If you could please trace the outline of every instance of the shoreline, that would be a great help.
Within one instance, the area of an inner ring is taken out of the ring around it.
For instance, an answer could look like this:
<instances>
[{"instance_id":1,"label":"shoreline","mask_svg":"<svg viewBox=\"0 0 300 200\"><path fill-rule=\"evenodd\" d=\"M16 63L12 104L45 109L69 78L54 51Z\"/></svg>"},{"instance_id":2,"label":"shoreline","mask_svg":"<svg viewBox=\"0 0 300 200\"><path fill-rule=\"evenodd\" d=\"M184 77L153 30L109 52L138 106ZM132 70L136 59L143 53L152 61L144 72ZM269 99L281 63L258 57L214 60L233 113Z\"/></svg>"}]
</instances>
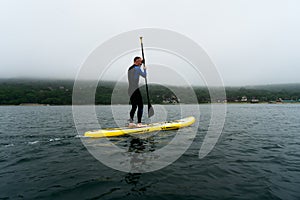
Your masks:
<instances>
[{"instance_id":1,"label":"shoreline","mask_svg":"<svg viewBox=\"0 0 300 200\"><path fill-rule=\"evenodd\" d=\"M24 107L41 107L65 106L104 106L121 105L131 105L129 104L99 104L81 105L74 105L70 104L66 105L61 104L61 105L42 104L31 104L25 105L27 104L21 105L15 105L11 104L13 105L0 105L1 106L7 106ZM284 103L280 102L276 103L263 102L255 103L250 103L234 102L220 103L217 102L213 103L198 103L198 105L215 104L228 104L233 105L231 104L242 105L251 105L262 104L279 105L300 104L300 102L292 102ZM194 104L188 104L182 103L183 104L178 103L180 104L151 104L154 105L164 105L168 106L169 105L196 105ZM143 104L146 105L148 104Z\"/></svg>"}]
</instances>

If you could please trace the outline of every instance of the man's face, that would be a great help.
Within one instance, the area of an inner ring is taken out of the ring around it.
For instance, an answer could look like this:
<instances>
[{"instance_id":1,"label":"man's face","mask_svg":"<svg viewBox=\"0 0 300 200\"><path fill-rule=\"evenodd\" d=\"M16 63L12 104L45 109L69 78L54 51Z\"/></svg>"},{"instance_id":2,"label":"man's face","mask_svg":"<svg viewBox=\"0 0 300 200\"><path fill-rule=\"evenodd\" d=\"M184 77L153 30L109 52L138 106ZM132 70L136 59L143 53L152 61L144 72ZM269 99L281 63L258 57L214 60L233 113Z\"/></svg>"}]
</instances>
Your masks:
<instances>
[{"instance_id":1,"label":"man's face","mask_svg":"<svg viewBox=\"0 0 300 200\"><path fill-rule=\"evenodd\" d=\"M136 65L141 66L142 64L142 59L140 58L141 59L137 59L135 63Z\"/></svg>"}]
</instances>

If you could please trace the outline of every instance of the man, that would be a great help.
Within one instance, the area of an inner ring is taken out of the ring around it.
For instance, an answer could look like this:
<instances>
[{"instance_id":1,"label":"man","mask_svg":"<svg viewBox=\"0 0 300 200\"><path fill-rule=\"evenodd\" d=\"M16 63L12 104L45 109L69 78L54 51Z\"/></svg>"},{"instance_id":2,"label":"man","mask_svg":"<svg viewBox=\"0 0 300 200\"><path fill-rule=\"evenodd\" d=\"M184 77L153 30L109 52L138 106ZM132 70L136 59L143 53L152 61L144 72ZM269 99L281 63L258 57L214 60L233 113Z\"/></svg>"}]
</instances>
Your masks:
<instances>
[{"instance_id":1,"label":"man","mask_svg":"<svg viewBox=\"0 0 300 200\"><path fill-rule=\"evenodd\" d=\"M139 88L139 79L141 75L144 78L146 78L147 72L145 66L143 71L141 70L141 66L143 62L142 58L140 57L135 57L134 59L134 63L128 70L128 80L129 84L128 93L132 107L130 112L129 127L141 127L143 126L141 122L142 117L143 113L143 102L141 94ZM133 121L133 120L137 107L138 109L137 116L138 120L138 124L136 126Z\"/></svg>"}]
</instances>

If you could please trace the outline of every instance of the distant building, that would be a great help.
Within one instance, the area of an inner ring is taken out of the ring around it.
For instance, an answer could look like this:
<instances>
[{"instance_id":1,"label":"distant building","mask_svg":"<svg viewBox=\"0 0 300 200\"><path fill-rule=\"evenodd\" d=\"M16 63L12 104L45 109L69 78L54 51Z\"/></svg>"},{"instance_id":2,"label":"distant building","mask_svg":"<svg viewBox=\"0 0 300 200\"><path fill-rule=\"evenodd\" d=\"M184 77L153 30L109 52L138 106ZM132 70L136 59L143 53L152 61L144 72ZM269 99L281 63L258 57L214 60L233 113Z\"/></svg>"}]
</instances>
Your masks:
<instances>
[{"instance_id":1,"label":"distant building","mask_svg":"<svg viewBox=\"0 0 300 200\"><path fill-rule=\"evenodd\" d=\"M293 100L287 99L285 100L280 101L283 103L295 103L297 101Z\"/></svg>"},{"instance_id":2,"label":"distant building","mask_svg":"<svg viewBox=\"0 0 300 200\"><path fill-rule=\"evenodd\" d=\"M279 98L275 101L278 102L282 102L282 98Z\"/></svg>"},{"instance_id":3,"label":"distant building","mask_svg":"<svg viewBox=\"0 0 300 200\"><path fill-rule=\"evenodd\" d=\"M168 103L174 104L179 103L180 100L175 96L173 94L171 98L165 98L163 99L163 103L167 104Z\"/></svg>"},{"instance_id":4,"label":"distant building","mask_svg":"<svg viewBox=\"0 0 300 200\"><path fill-rule=\"evenodd\" d=\"M253 103L259 103L259 100L254 98L253 99L252 98L250 102Z\"/></svg>"},{"instance_id":5,"label":"distant building","mask_svg":"<svg viewBox=\"0 0 300 200\"><path fill-rule=\"evenodd\" d=\"M246 96L243 96L241 100L241 102L247 102L248 100Z\"/></svg>"},{"instance_id":6,"label":"distant building","mask_svg":"<svg viewBox=\"0 0 300 200\"><path fill-rule=\"evenodd\" d=\"M296 103L297 101L297 100L287 99L278 98L277 102L280 103ZM300 99L298 99L298 102L299 102Z\"/></svg>"}]
</instances>

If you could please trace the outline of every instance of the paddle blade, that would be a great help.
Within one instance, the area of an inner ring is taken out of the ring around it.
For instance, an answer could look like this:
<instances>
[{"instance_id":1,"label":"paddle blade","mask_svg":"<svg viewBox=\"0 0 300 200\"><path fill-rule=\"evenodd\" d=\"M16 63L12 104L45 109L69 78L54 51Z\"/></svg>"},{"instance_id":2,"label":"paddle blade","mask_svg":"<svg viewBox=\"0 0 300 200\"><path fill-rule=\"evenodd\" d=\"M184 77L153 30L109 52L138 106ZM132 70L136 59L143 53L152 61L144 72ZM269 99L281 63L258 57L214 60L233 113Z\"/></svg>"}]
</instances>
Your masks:
<instances>
[{"instance_id":1,"label":"paddle blade","mask_svg":"<svg viewBox=\"0 0 300 200\"><path fill-rule=\"evenodd\" d=\"M150 105L148 105L148 117L151 118L154 114L154 110L152 106Z\"/></svg>"}]
</instances>

